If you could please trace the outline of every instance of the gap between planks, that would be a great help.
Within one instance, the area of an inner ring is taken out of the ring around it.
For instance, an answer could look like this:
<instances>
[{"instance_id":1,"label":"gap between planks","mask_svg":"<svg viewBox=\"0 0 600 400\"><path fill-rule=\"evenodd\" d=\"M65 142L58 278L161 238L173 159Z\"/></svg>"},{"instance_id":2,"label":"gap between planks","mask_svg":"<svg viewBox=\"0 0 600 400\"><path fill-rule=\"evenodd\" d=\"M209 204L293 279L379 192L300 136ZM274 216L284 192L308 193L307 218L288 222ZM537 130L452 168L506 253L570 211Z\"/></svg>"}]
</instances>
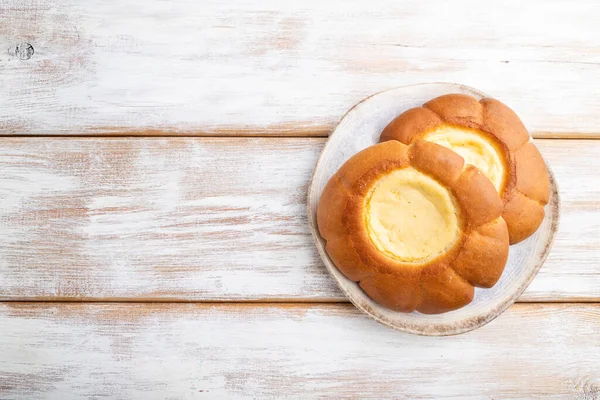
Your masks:
<instances>
[{"instance_id":1,"label":"gap between planks","mask_svg":"<svg viewBox=\"0 0 600 400\"><path fill-rule=\"evenodd\" d=\"M349 300L337 298L326 299L322 298L316 299L301 299L287 298L239 300L201 300L169 298L139 298L141 299L124 298L42 298L18 299L13 300L9 299L0 300L0 304L18 304L22 303L33 304L37 303L42 304L50 303L63 304L150 304L187 304L210 305L253 305L262 306L275 305L322 306L351 304ZM575 298L539 301L540 300L523 300L520 297L514 304L542 305L547 304L575 305L576 304L600 304L600 300L584 298Z\"/></svg>"},{"instance_id":2,"label":"gap between planks","mask_svg":"<svg viewBox=\"0 0 600 400\"><path fill-rule=\"evenodd\" d=\"M46 138L51 139L73 139L122 138L138 139L141 138L204 138L208 139L245 138L279 139L284 138L327 138L336 126L332 126L305 130L300 128L296 131L284 131L279 133L275 130L255 128L234 128L216 131L205 132L201 131L197 132L185 132L179 133L172 131L146 131L142 132L130 131L96 133L48 134L4 134L0 133L0 139ZM600 140L600 131L598 132L575 133L573 132L532 132L531 134L534 139L576 140Z\"/></svg>"}]
</instances>

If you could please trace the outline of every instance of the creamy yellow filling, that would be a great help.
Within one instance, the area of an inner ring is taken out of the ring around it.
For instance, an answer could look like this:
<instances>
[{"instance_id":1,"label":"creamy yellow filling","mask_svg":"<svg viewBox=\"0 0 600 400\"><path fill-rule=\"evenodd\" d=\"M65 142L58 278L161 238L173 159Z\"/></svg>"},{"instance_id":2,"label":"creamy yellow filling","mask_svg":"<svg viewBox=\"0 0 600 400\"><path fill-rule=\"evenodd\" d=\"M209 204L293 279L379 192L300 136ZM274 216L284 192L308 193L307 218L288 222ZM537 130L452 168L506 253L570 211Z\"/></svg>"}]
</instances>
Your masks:
<instances>
[{"instance_id":1,"label":"creamy yellow filling","mask_svg":"<svg viewBox=\"0 0 600 400\"><path fill-rule=\"evenodd\" d=\"M465 128L460 128L446 125L439 128L423 137L425 140L439 144L454 151L463 157L466 164L470 164L478 168L494 185L500 193L504 180L505 168L500 153L492 141L486 137L484 133L478 131Z\"/></svg>"},{"instance_id":2,"label":"creamy yellow filling","mask_svg":"<svg viewBox=\"0 0 600 400\"><path fill-rule=\"evenodd\" d=\"M412 168L397 169L382 177L376 182L367 199L366 208L366 227L371 240L378 250L390 257L401 261L417 263L426 261L443 253L457 241L459 234L458 212L453 198L449 191L432 178Z\"/></svg>"}]
</instances>

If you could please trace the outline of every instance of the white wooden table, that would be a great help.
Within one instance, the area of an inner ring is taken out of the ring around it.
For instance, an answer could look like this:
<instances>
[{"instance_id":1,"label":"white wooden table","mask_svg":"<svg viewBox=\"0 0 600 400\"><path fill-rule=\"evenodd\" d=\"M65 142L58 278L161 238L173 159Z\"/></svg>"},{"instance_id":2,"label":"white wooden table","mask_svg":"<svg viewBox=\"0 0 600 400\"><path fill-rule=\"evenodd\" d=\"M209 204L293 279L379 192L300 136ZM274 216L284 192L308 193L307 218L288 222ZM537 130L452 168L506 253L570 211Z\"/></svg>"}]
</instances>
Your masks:
<instances>
[{"instance_id":1,"label":"white wooden table","mask_svg":"<svg viewBox=\"0 0 600 400\"><path fill-rule=\"evenodd\" d=\"M151 0L0 0L0 399L362 398L557 398L600 399L600 140L600 113L600 1L411 1ZM342 295L324 269L311 240L305 213L306 190L316 160L329 132L346 110L368 94L405 84L448 80L473 86L502 100L519 112L556 174L560 187L563 212L559 234L548 260L519 303L484 328L460 336L439 338L412 336L387 329L359 313Z\"/></svg>"}]
</instances>

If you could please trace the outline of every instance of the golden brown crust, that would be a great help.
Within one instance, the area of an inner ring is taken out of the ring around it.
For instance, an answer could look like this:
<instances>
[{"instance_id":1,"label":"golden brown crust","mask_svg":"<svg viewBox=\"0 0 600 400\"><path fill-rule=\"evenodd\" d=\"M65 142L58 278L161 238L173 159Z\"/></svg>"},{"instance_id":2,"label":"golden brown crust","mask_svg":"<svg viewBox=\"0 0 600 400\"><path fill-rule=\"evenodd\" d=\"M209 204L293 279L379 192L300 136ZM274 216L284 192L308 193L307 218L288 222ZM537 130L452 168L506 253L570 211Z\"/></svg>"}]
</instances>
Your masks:
<instances>
[{"instance_id":1,"label":"golden brown crust","mask_svg":"<svg viewBox=\"0 0 600 400\"><path fill-rule=\"evenodd\" d=\"M464 212L468 215L469 227L473 229L500 216L502 212L503 206L502 202L496 190L491 182L475 167L468 164L454 186L454 193Z\"/></svg>"},{"instance_id":2,"label":"golden brown crust","mask_svg":"<svg viewBox=\"0 0 600 400\"><path fill-rule=\"evenodd\" d=\"M493 133L501 141L506 144L510 151L515 151L530 140L529 135L524 125L518 116L508 107L499 101L490 98L480 100L483 107L484 124L482 126L483 130Z\"/></svg>"},{"instance_id":3,"label":"golden brown crust","mask_svg":"<svg viewBox=\"0 0 600 400\"><path fill-rule=\"evenodd\" d=\"M397 140L408 145L414 139L414 135L425 131L429 131L442 124L443 122L438 115L431 111L421 107L417 107L406 111L389 123L383 131L379 140L382 142L390 140Z\"/></svg>"},{"instance_id":4,"label":"golden brown crust","mask_svg":"<svg viewBox=\"0 0 600 400\"><path fill-rule=\"evenodd\" d=\"M358 283L364 291L377 302L391 309L407 312L417 310L428 313L444 312L461 307L470 302L473 296L473 285L483 286L497 279L506 261L508 242L502 240L501 230L503 226L495 223L502 212L502 204L498 194L487 179L482 179L481 173L473 167L462 168L464 160L450 150L430 142L418 141L409 147L395 141L388 141L365 149L346 162L327 184L318 204L317 215L319 231L327 243L326 249L332 261L345 276ZM457 200L461 233L454 246L435 258L423 263L406 263L389 257L377 249L369 237L365 221L366 200L374 184L383 176L395 170L410 166L435 179L451 191ZM477 243L465 249L465 241L475 237L472 233L475 228L478 235L493 237L500 250L482 245L478 248L484 253L470 256L474 263L485 257L495 266L487 272L482 270L477 277L474 272L481 264L470 266L468 254L477 251ZM452 269L456 259L462 255L461 269L469 272L468 282ZM490 223L495 228L488 234Z\"/></svg>"},{"instance_id":5,"label":"golden brown crust","mask_svg":"<svg viewBox=\"0 0 600 400\"><path fill-rule=\"evenodd\" d=\"M373 275L377 272L373 265L363 263L358 255L350 238L346 235L341 235L339 236L335 236L328 240L326 246L326 250L332 261L335 265L344 265L344 275L349 279L356 282L361 281Z\"/></svg>"},{"instance_id":6,"label":"golden brown crust","mask_svg":"<svg viewBox=\"0 0 600 400\"><path fill-rule=\"evenodd\" d=\"M451 268L447 268L441 273L435 276L423 280L422 285L421 302L417 308L419 312L427 314L436 314L455 310L468 304L472 301L474 294L474 287L467 282Z\"/></svg>"},{"instance_id":7,"label":"golden brown crust","mask_svg":"<svg viewBox=\"0 0 600 400\"><path fill-rule=\"evenodd\" d=\"M533 234L537 230L544 218L545 214L543 206L538 202L531 199L520 192L516 191L511 199L505 205L502 216L510 230L510 244L515 244L525 239Z\"/></svg>"},{"instance_id":8,"label":"golden brown crust","mask_svg":"<svg viewBox=\"0 0 600 400\"><path fill-rule=\"evenodd\" d=\"M534 144L530 142L529 134L519 117L508 107L497 100L488 98L478 101L473 97L461 94L450 94L435 98L420 107L411 109L394 119L382 132L381 141L397 140L405 144L412 144L441 125L450 125L474 129L482 131L496 142L498 153L503 155L506 173L503 186L500 191L507 217L506 221L511 243L517 243L534 233L541 223L540 214L543 220L543 212L521 199L513 200L517 191L544 206L549 201L550 187L546 165ZM527 209L517 209L521 204ZM527 210L531 210L532 215L527 215ZM517 214L524 219L516 218Z\"/></svg>"},{"instance_id":9,"label":"golden brown crust","mask_svg":"<svg viewBox=\"0 0 600 400\"><path fill-rule=\"evenodd\" d=\"M413 142L408 152L411 165L425 173L432 176L446 186L450 185L458 179L462 172L464 165L464 159L451 150L437 144L418 139Z\"/></svg>"},{"instance_id":10,"label":"golden brown crust","mask_svg":"<svg viewBox=\"0 0 600 400\"><path fill-rule=\"evenodd\" d=\"M388 308L403 312L411 312L415 310L421 301L421 283L419 277L407 277L396 274L389 274L381 273L368 277L360 282L360 287L376 302Z\"/></svg>"},{"instance_id":11,"label":"golden brown crust","mask_svg":"<svg viewBox=\"0 0 600 400\"><path fill-rule=\"evenodd\" d=\"M350 192L342 182L339 174L335 174L328 182L322 193L320 206L317 213L317 221L319 228L320 226L322 236L327 237L332 237L340 233L334 229L338 228L339 229L335 222L341 219L350 195Z\"/></svg>"},{"instance_id":12,"label":"golden brown crust","mask_svg":"<svg viewBox=\"0 0 600 400\"><path fill-rule=\"evenodd\" d=\"M507 229L505 221L501 218L497 218L491 222L481 226L470 233L466 240L462 249L453 265L453 269L468 282L473 286L489 288L493 286L499 279L504 269L508 256L508 247L509 241Z\"/></svg>"},{"instance_id":13,"label":"golden brown crust","mask_svg":"<svg viewBox=\"0 0 600 400\"><path fill-rule=\"evenodd\" d=\"M407 153L408 148L400 143L393 142L385 145L381 144L376 144L365 149L356 154L352 157L338 170L337 174L342 180L348 188L352 187L356 182L365 172L370 170L374 167L379 166L385 161L401 163L406 166L408 165Z\"/></svg>"},{"instance_id":14,"label":"golden brown crust","mask_svg":"<svg viewBox=\"0 0 600 400\"><path fill-rule=\"evenodd\" d=\"M470 96L461 94L448 94L436 98L424 104L423 107L432 111L447 123L477 128L483 124L482 105L476 99Z\"/></svg>"},{"instance_id":15,"label":"golden brown crust","mask_svg":"<svg viewBox=\"0 0 600 400\"><path fill-rule=\"evenodd\" d=\"M515 154L516 166L516 190L536 201L540 202L543 206L549 202L550 187L548 173L543 158L534 144L530 142L521 147Z\"/></svg>"}]
</instances>

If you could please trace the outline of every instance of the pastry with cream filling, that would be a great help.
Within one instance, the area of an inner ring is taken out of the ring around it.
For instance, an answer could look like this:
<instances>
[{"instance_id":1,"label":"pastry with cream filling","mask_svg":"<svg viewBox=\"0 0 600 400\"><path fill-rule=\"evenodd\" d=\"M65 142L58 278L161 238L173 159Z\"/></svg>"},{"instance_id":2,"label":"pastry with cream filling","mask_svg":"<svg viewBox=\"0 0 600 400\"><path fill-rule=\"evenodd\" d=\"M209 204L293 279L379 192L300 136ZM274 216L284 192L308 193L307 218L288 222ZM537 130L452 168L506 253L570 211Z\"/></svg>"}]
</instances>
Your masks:
<instances>
[{"instance_id":1,"label":"pastry with cream filling","mask_svg":"<svg viewBox=\"0 0 600 400\"><path fill-rule=\"evenodd\" d=\"M367 148L350 158L328 182L320 198L317 211L317 221L320 234L326 241L326 250L336 267L348 278L356 282L376 302L391 309L404 312L441 313L457 309L470 303L473 298L475 286L488 288L494 285L501 276L508 257L509 237L506 223L502 217L504 205L496 188L505 186L502 160L497 165L496 182L490 180L466 154L468 165L462 155L434 142L411 137L410 146L393 139ZM484 157L499 157L492 151ZM464 140L459 131L456 140ZM428 130L434 136L436 131Z\"/></svg>"},{"instance_id":2,"label":"pastry with cream filling","mask_svg":"<svg viewBox=\"0 0 600 400\"><path fill-rule=\"evenodd\" d=\"M511 244L517 243L532 235L539 227L544 217L544 207L549 199L550 187L547 169L541 156L520 119L511 109L497 100L486 98L479 101L473 97L461 94L451 94L438 97L419 107L408 110L393 120L382 132L381 141L397 140L405 144L410 144L419 139L439 144L454 151L464 159L466 164L475 166L491 181L501 197L503 204L502 216L507 224Z\"/></svg>"}]
</instances>

